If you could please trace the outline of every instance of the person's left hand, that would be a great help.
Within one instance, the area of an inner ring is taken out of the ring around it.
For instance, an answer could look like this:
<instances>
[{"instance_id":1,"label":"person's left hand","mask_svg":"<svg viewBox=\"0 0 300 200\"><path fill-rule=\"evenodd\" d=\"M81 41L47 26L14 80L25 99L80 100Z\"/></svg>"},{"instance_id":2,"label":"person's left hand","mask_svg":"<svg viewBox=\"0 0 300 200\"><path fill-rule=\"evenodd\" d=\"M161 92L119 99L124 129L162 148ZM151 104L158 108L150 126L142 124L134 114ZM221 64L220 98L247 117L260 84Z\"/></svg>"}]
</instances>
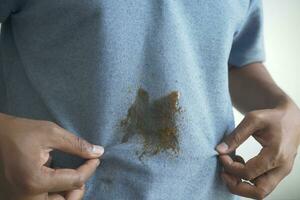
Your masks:
<instances>
[{"instance_id":1,"label":"person's left hand","mask_svg":"<svg viewBox=\"0 0 300 200\"><path fill-rule=\"evenodd\" d=\"M252 111L245 115L245 117L232 133L226 137L222 143L218 145L216 149L219 153L219 158L225 170L220 175L227 186L230 192L237 195L255 199L262 199L272 192L282 179L288 175L291 171L293 166L300 140L300 110L292 101L273 109L268 109ZM229 153L233 152L251 135L263 146L259 154L245 163L237 161L229 156ZM247 180L246 182L242 180Z\"/></svg>"}]
</instances>

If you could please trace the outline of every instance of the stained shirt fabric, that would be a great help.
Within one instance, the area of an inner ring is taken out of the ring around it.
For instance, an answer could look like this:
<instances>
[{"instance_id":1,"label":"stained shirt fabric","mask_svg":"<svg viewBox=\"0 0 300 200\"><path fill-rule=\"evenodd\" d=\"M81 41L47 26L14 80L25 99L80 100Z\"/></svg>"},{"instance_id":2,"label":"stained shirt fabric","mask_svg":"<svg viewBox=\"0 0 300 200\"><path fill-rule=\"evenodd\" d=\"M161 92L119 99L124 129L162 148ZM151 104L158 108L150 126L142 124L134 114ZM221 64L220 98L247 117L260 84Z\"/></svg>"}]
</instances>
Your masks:
<instances>
[{"instance_id":1,"label":"stained shirt fabric","mask_svg":"<svg viewBox=\"0 0 300 200\"><path fill-rule=\"evenodd\" d=\"M209 199L229 200L238 198L227 190L219 175L222 168L218 160L215 148L224 136L234 130L234 119L228 84L228 72L231 65L241 68L250 63L264 61L262 9L261 0L236 0L218 1L196 0L53 0L0 0L0 22L2 23L0 49L0 111L11 115L33 119L53 121L62 127L92 143L104 146L105 150L99 167L92 178L88 181L85 200L120 200L168 200L205 200ZM126 141L121 141L125 133L119 125L127 115L141 88L149 94L150 101L154 101L176 91L181 95L178 101L181 112L176 115L178 152L168 149L152 155L145 155L141 160L137 153L143 150L145 142L142 136L133 132ZM77 167L83 160L61 153L54 153L53 165L63 167Z\"/></svg>"}]
</instances>

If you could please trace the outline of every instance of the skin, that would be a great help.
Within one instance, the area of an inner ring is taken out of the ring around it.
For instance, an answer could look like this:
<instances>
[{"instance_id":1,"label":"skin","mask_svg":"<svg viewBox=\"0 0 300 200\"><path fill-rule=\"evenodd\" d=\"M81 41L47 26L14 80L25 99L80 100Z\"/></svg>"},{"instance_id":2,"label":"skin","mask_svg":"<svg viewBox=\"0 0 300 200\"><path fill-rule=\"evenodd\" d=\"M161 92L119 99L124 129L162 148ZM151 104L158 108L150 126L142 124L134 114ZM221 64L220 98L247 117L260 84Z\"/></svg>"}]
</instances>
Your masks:
<instances>
[{"instance_id":1,"label":"skin","mask_svg":"<svg viewBox=\"0 0 300 200\"><path fill-rule=\"evenodd\" d=\"M13 117L5 114L0 114L0 189L0 199L13 200L79 200L83 198L84 192L84 184L93 174L100 163L99 159L105 150L102 147L93 145L51 122ZM87 161L76 169L53 169L49 167L50 159L49 153L55 149L84 158Z\"/></svg>"},{"instance_id":2,"label":"skin","mask_svg":"<svg viewBox=\"0 0 300 200\"><path fill-rule=\"evenodd\" d=\"M219 158L225 170L220 174L230 192L237 195L255 199L263 199L274 190L281 180L291 172L297 152L300 141L300 111L296 104L277 86L262 63L253 63L241 68L231 67L229 73L229 87L233 105L245 116L241 123L236 127L230 135L225 138L216 148L219 153ZM242 157L230 157L229 154L233 152L251 136L253 136L262 146L260 153L245 163ZM242 181L247 179L248 182Z\"/></svg>"}]
</instances>

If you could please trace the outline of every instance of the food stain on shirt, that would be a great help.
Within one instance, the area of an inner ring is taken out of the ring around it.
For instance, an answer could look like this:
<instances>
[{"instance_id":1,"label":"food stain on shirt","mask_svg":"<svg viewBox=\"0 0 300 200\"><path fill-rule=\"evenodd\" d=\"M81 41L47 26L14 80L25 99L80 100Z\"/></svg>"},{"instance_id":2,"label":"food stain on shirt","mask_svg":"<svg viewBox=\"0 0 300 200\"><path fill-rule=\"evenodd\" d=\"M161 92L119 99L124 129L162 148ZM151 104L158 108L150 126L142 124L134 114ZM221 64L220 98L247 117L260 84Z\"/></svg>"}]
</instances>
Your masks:
<instances>
[{"instance_id":1,"label":"food stain on shirt","mask_svg":"<svg viewBox=\"0 0 300 200\"><path fill-rule=\"evenodd\" d=\"M126 118L122 120L120 124L122 129L125 133L122 139L122 143L127 142L131 136L137 134L142 137L143 141L143 148L142 152L138 152L140 161L144 155L155 155L162 152L166 151L171 152L176 156L179 152L178 129L176 121L177 115L181 112L181 108L178 105L178 101L180 97L180 93L178 91L174 91L163 97L150 101L150 98L148 92L141 88L137 92L136 98L134 102L128 110Z\"/></svg>"}]
</instances>

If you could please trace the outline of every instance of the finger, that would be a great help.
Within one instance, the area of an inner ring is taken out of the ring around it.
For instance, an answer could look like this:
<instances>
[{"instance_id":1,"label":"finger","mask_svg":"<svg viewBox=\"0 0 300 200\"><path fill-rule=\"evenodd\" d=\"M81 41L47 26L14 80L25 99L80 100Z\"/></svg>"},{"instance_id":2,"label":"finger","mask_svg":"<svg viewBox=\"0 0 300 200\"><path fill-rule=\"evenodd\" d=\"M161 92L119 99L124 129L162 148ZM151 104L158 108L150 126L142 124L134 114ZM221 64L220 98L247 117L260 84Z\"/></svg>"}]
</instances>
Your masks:
<instances>
[{"instance_id":1,"label":"finger","mask_svg":"<svg viewBox=\"0 0 300 200\"><path fill-rule=\"evenodd\" d=\"M58 194L52 194L48 196L48 200L64 200L66 199L62 196Z\"/></svg>"},{"instance_id":2,"label":"finger","mask_svg":"<svg viewBox=\"0 0 300 200\"><path fill-rule=\"evenodd\" d=\"M249 198L256 199L262 199L257 192L255 186L247 182L243 182L238 178L225 172L222 172L221 175L222 178L230 192L233 194Z\"/></svg>"},{"instance_id":3,"label":"finger","mask_svg":"<svg viewBox=\"0 0 300 200\"><path fill-rule=\"evenodd\" d=\"M261 115L262 114L258 115L257 112L259 111L256 111L246 115L246 116L238 126L234 129L232 133L225 137L225 138L222 143L217 146L216 149L220 154L227 154L232 152L236 149L247 139L253 134L264 127L264 123L262 123L262 120L258 120L262 117L257 117Z\"/></svg>"},{"instance_id":4,"label":"finger","mask_svg":"<svg viewBox=\"0 0 300 200\"><path fill-rule=\"evenodd\" d=\"M221 174L222 178L226 184L231 193L241 196L258 199L263 199L271 193L283 178L287 175L287 171L290 171L283 168L276 168L255 179L254 184L250 184L246 182L242 182L239 178L233 175L224 172Z\"/></svg>"},{"instance_id":5,"label":"finger","mask_svg":"<svg viewBox=\"0 0 300 200\"><path fill-rule=\"evenodd\" d=\"M64 192L53 192L55 193L51 192L48 192L49 196L51 195L55 195L53 194L58 195L59 195L63 197L65 197L67 193L67 191L62 191Z\"/></svg>"},{"instance_id":6,"label":"finger","mask_svg":"<svg viewBox=\"0 0 300 200\"><path fill-rule=\"evenodd\" d=\"M51 147L52 148L63 151L64 152L72 154L88 159L97 158L101 156L104 152L104 148L100 146L91 144L85 140L79 137L56 125L52 125L51 132L52 130L52 135L50 143Z\"/></svg>"},{"instance_id":7,"label":"finger","mask_svg":"<svg viewBox=\"0 0 300 200\"><path fill-rule=\"evenodd\" d=\"M49 159L48 160L45 164L45 166L50 167L52 163L53 158L51 157L53 156L49 155Z\"/></svg>"},{"instance_id":8,"label":"finger","mask_svg":"<svg viewBox=\"0 0 300 200\"><path fill-rule=\"evenodd\" d=\"M85 186L84 184L81 188L68 192L65 198L67 199L65 200L82 200L84 196L85 190Z\"/></svg>"},{"instance_id":9,"label":"finger","mask_svg":"<svg viewBox=\"0 0 300 200\"><path fill-rule=\"evenodd\" d=\"M220 155L220 160L224 168L224 171L228 173L232 174L240 178L241 178L245 175L243 173L244 171L245 165L243 163L235 161L228 155Z\"/></svg>"},{"instance_id":10,"label":"finger","mask_svg":"<svg viewBox=\"0 0 300 200\"><path fill-rule=\"evenodd\" d=\"M245 167L245 178L248 180L252 180L269 171L279 166L279 162L277 160L275 155L270 148L266 147L262 149L258 155L252 158L246 162Z\"/></svg>"},{"instance_id":11,"label":"finger","mask_svg":"<svg viewBox=\"0 0 300 200\"><path fill-rule=\"evenodd\" d=\"M273 169L277 167L276 163L272 157L274 157L270 153L268 148L264 148L257 156L251 159L247 162L244 164L235 161L231 159L231 157L227 155L221 155L220 158L221 161L225 170L231 174L247 180L252 180L268 171Z\"/></svg>"},{"instance_id":12,"label":"finger","mask_svg":"<svg viewBox=\"0 0 300 200\"><path fill-rule=\"evenodd\" d=\"M264 197L264 198L270 194L283 179L287 174L287 171L289 171L289 170L285 170L285 168L281 167L272 170L259 177L254 180L254 182L257 188L258 192L262 193L263 194L259 194Z\"/></svg>"},{"instance_id":13,"label":"finger","mask_svg":"<svg viewBox=\"0 0 300 200\"><path fill-rule=\"evenodd\" d=\"M235 161L240 163L245 164L245 163L244 159L240 156L239 155L235 155L233 159Z\"/></svg>"},{"instance_id":14,"label":"finger","mask_svg":"<svg viewBox=\"0 0 300 200\"><path fill-rule=\"evenodd\" d=\"M47 192L56 192L67 191L77 189L81 187L92 175L100 164L100 160L98 159L92 159L85 162L85 163L75 170L73 169L55 169L45 168L45 185L44 187L46 188Z\"/></svg>"}]
</instances>

